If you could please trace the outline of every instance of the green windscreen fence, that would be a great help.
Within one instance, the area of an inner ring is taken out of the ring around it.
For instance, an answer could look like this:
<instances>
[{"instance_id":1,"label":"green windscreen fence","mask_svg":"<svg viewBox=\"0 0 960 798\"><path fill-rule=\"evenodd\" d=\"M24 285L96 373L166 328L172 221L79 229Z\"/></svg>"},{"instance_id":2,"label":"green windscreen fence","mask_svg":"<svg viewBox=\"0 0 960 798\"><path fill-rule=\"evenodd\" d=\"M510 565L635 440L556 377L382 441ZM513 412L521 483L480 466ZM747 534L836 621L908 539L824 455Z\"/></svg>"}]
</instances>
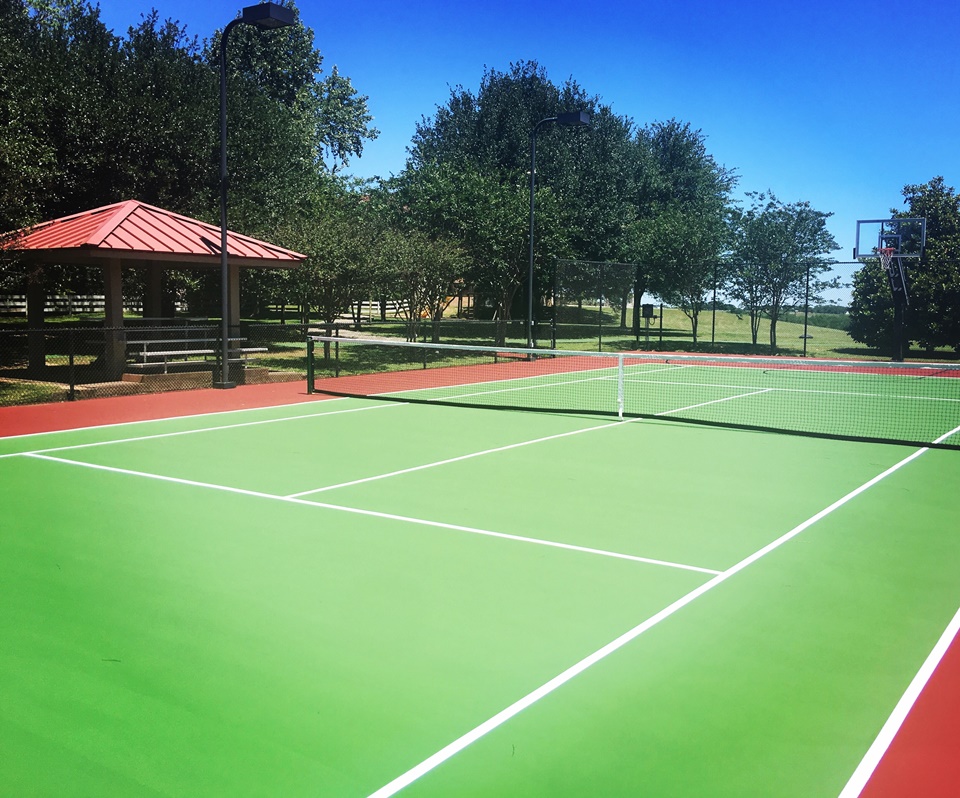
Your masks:
<instances>
[{"instance_id":1,"label":"green windscreen fence","mask_svg":"<svg viewBox=\"0 0 960 798\"><path fill-rule=\"evenodd\" d=\"M641 417L849 439L960 449L960 366L951 365L766 358L743 358L625 352L612 354L558 350L483 347L414 343L386 339L313 337L308 342L308 390L340 395L365 396L389 400L525 410L603 415L621 418Z\"/></svg>"}]
</instances>

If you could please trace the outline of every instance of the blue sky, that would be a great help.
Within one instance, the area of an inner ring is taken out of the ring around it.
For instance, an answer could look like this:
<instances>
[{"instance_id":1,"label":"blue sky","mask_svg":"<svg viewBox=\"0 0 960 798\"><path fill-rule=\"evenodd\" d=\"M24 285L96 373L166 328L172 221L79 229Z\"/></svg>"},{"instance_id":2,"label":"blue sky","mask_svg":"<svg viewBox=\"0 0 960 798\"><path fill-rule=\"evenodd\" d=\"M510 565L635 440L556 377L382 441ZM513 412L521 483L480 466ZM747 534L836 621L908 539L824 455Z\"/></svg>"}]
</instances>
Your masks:
<instances>
[{"instance_id":1,"label":"blue sky","mask_svg":"<svg viewBox=\"0 0 960 798\"><path fill-rule=\"evenodd\" d=\"M387 176L401 171L416 122L445 103L453 86L476 89L486 67L505 71L513 61L537 60L556 84L572 76L584 89L639 125L675 117L704 132L709 153L739 174L739 192L772 190L783 202L809 201L815 209L834 214L828 225L839 245L836 260L850 260L857 219L883 218L902 203L901 187L943 175L949 185L960 185L960 11L956 0L916 2L834 0L695 2L691 0L653 0L649 2L498 0L464 4L451 0L325 2L298 0L302 22L312 29L327 70L336 65L368 99L380 135L350 167L354 174ZM221 0L154 0L161 19L177 19L202 40L232 19L244 3ZM123 0L101 0L102 20L120 36L152 7ZM836 273L847 282L855 266L841 266ZM831 296L845 301L847 290Z\"/></svg>"}]
</instances>

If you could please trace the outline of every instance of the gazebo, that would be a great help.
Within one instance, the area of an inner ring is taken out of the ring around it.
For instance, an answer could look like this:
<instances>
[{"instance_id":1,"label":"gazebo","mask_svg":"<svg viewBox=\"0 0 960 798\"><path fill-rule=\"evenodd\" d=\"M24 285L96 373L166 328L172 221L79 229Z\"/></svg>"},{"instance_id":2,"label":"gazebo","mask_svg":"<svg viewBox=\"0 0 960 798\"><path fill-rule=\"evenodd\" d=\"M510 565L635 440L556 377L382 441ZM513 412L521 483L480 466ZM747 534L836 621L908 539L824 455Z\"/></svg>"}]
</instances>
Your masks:
<instances>
[{"instance_id":1,"label":"gazebo","mask_svg":"<svg viewBox=\"0 0 960 798\"><path fill-rule=\"evenodd\" d=\"M48 264L98 266L103 272L107 337L106 364L109 371L119 373L124 364L122 270L124 266L145 269L143 316L157 318L161 317L162 275L166 269L214 269L220 266L220 228L200 221L134 200L128 200L38 224L9 234L0 246L28 262ZM229 325L239 326L240 270L251 268L297 268L307 256L234 232L228 232L227 241L230 276ZM45 289L42 282L29 281L27 288L27 319L29 329L41 329L44 319Z\"/></svg>"}]
</instances>

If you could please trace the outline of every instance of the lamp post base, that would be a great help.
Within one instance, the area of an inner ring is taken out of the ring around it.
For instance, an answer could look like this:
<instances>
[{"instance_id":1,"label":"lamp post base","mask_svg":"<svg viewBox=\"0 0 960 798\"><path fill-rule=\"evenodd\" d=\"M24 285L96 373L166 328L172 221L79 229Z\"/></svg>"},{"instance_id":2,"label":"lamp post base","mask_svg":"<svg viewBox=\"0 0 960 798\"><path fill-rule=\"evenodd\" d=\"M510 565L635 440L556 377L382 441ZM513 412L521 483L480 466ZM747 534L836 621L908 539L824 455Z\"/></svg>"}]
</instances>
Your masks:
<instances>
[{"instance_id":1,"label":"lamp post base","mask_svg":"<svg viewBox=\"0 0 960 798\"><path fill-rule=\"evenodd\" d=\"M238 383L229 381L225 382L216 381L212 383L212 387L216 389L231 389L236 387Z\"/></svg>"}]
</instances>

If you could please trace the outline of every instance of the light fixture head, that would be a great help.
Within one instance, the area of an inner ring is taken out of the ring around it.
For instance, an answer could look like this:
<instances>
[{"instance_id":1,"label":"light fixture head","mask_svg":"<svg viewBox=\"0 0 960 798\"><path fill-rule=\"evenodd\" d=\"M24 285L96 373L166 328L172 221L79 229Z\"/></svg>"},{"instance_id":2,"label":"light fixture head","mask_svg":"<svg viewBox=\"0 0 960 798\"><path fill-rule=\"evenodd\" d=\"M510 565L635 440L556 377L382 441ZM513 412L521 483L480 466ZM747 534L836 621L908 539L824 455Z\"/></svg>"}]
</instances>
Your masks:
<instances>
[{"instance_id":1,"label":"light fixture head","mask_svg":"<svg viewBox=\"0 0 960 798\"><path fill-rule=\"evenodd\" d=\"M555 119L559 125L575 127L587 127L591 125L591 115L585 111L576 111L572 112L559 113Z\"/></svg>"},{"instance_id":2,"label":"light fixture head","mask_svg":"<svg viewBox=\"0 0 960 798\"><path fill-rule=\"evenodd\" d=\"M295 15L293 9L273 2L267 2L243 8L241 22L254 25L262 29L273 29L295 25Z\"/></svg>"}]
</instances>

